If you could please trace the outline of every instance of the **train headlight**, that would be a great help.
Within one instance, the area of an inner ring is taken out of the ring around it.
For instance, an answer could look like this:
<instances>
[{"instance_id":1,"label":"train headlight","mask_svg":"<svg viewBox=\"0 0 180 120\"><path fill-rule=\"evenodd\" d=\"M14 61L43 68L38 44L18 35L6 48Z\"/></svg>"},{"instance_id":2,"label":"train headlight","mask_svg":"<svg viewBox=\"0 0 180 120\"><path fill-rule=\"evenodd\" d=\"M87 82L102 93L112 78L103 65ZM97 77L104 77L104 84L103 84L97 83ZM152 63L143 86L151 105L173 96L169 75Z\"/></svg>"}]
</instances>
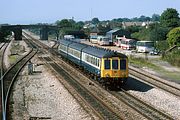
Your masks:
<instances>
[{"instance_id":1,"label":"train headlight","mask_svg":"<svg viewBox=\"0 0 180 120\"><path fill-rule=\"evenodd\" d=\"M125 77L126 75L126 73L124 71L121 75L123 76L121 77Z\"/></svg>"},{"instance_id":2,"label":"train headlight","mask_svg":"<svg viewBox=\"0 0 180 120\"><path fill-rule=\"evenodd\" d=\"M111 77L110 76L108 73L104 75L107 77Z\"/></svg>"}]
</instances>

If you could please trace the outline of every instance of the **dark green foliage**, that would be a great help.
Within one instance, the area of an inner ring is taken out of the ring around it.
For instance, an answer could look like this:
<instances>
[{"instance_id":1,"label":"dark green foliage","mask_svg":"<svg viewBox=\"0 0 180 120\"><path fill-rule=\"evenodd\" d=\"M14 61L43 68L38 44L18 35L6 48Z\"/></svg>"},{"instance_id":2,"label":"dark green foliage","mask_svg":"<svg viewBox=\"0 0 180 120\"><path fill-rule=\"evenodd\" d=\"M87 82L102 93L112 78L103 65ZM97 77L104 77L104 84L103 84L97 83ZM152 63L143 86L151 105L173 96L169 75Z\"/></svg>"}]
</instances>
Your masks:
<instances>
[{"instance_id":1,"label":"dark green foliage","mask_svg":"<svg viewBox=\"0 0 180 120\"><path fill-rule=\"evenodd\" d=\"M110 25L102 26L104 25L99 24L97 27L100 33L103 33L105 36L106 32L107 32L111 30Z\"/></svg>"},{"instance_id":2,"label":"dark green foliage","mask_svg":"<svg viewBox=\"0 0 180 120\"><path fill-rule=\"evenodd\" d=\"M159 41L166 40L167 37L166 36L169 30L167 29L169 28L165 28L158 25L156 26L152 25L148 28L141 28L143 29L139 28L133 29L135 32L133 34L133 31L131 31L132 29L130 29L130 30L132 34L131 33L131 37L141 40L146 40L155 41ZM135 30L136 30L138 31L136 32Z\"/></svg>"},{"instance_id":3,"label":"dark green foliage","mask_svg":"<svg viewBox=\"0 0 180 120\"><path fill-rule=\"evenodd\" d=\"M121 22L111 21L109 24L110 29L118 28L122 28L122 23Z\"/></svg>"},{"instance_id":4,"label":"dark green foliage","mask_svg":"<svg viewBox=\"0 0 180 120\"><path fill-rule=\"evenodd\" d=\"M147 17L143 15L139 17L141 18L138 19L138 21L142 22L146 21L150 21L150 17Z\"/></svg>"},{"instance_id":5,"label":"dark green foliage","mask_svg":"<svg viewBox=\"0 0 180 120\"><path fill-rule=\"evenodd\" d=\"M178 27L180 19L179 16L179 14L176 9L170 8L168 8L168 9L164 11L161 15L160 20L161 25L164 27L170 27L171 28Z\"/></svg>"},{"instance_id":6,"label":"dark green foliage","mask_svg":"<svg viewBox=\"0 0 180 120\"><path fill-rule=\"evenodd\" d=\"M121 18L117 18L119 19L114 19L110 21L119 22L123 22L123 19Z\"/></svg>"},{"instance_id":7,"label":"dark green foliage","mask_svg":"<svg viewBox=\"0 0 180 120\"><path fill-rule=\"evenodd\" d=\"M67 34L71 31L80 31L83 27L84 23L81 21L76 23L73 19L64 19L60 21L58 21L60 20L56 21L57 26L60 26L61 27L60 31L60 35L61 39L65 34Z\"/></svg>"},{"instance_id":8,"label":"dark green foliage","mask_svg":"<svg viewBox=\"0 0 180 120\"><path fill-rule=\"evenodd\" d=\"M175 66L176 66L180 67L180 50L175 50L171 52L166 54L163 59L167 61L171 64Z\"/></svg>"},{"instance_id":9,"label":"dark green foliage","mask_svg":"<svg viewBox=\"0 0 180 120\"><path fill-rule=\"evenodd\" d=\"M156 44L156 48L161 51L163 52L167 50L169 47L167 40L163 40L161 41L157 41Z\"/></svg>"},{"instance_id":10,"label":"dark green foliage","mask_svg":"<svg viewBox=\"0 0 180 120\"><path fill-rule=\"evenodd\" d=\"M167 39L170 47L176 45L180 46L180 27L178 27L173 29L167 34L168 39L167 37Z\"/></svg>"},{"instance_id":11,"label":"dark green foliage","mask_svg":"<svg viewBox=\"0 0 180 120\"><path fill-rule=\"evenodd\" d=\"M7 36L10 35L11 32L7 30L2 30L0 27L0 41L4 41Z\"/></svg>"},{"instance_id":12,"label":"dark green foliage","mask_svg":"<svg viewBox=\"0 0 180 120\"><path fill-rule=\"evenodd\" d=\"M160 15L157 14L153 14L151 20L155 22L156 21L160 21Z\"/></svg>"},{"instance_id":13,"label":"dark green foliage","mask_svg":"<svg viewBox=\"0 0 180 120\"><path fill-rule=\"evenodd\" d=\"M110 21L113 22L145 22L153 20L154 21L159 21L160 16L158 14L154 14L152 17L154 18L147 17L143 15L142 15L139 17L135 17L130 19L128 18L117 18Z\"/></svg>"},{"instance_id":14,"label":"dark green foliage","mask_svg":"<svg viewBox=\"0 0 180 120\"><path fill-rule=\"evenodd\" d=\"M93 18L92 20L92 24L98 24L100 22L98 18Z\"/></svg>"},{"instance_id":15,"label":"dark green foliage","mask_svg":"<svg viewBox=\"0 0 180 120\"><path fill-rule=\"evenodd\" d=\"M138 32L142 29L141 28L140 26L128 26L130 27L126 27L126 30L130 32L131 34L137 32Z\"/></svg>"},{"instance_id":16,"label":"dark green foliage","mask_svg":"<svg viewBox=\"0 0 180 120\"><path fill-rule=\"evenodd\" d=\"M76 21L65 19L64 19L60 21L56 21L56 24L61 27L72 27L75 22Z\"/></svg>"},{"instance_id":17,"label":"dark green foliage","mask_svg":"<svg viewBox=\"0 0 180 120\"><path fill-rule=\"evenodd\" d=\"M167 37L166 36L169 30L168 29L168 28L158 26L156 27L150 31L150 38L148 38L152 41L161 41L166 40Z\"/></svg>"},{"instance_id":18,"label":"dark green foliage","mask_svg":"<svg viewBox=\"0 0 180 120\"><path fill-rule=\"evenodd\" d=\"M131 35L132 38L135 38L141 40L151 40L149 39L150 37L150 29L148 29L144 28L138 32L136 32L132 34Z\"/></svg>"}]
</instances>

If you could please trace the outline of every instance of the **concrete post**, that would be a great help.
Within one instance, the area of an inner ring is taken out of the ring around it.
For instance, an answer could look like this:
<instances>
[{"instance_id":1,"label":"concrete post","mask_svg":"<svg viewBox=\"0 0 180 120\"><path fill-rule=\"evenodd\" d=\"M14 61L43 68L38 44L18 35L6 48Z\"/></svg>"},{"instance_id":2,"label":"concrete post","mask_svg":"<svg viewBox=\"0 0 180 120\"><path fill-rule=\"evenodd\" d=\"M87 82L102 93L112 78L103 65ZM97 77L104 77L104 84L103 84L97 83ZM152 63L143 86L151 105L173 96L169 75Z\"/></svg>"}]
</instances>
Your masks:
<instances>
[{"instance_id":1,"label":"concrete post","mask_svg":"<svg viewBox=\"0 0 180 120\"><path fill-rule=\"evenodd\" d=\"M43 27L40 31L40 40L48 40L48 28L47 27Z\"/></svg>"},{"instance_id":2,"label":"concrete post","mask_svg":"<svg viewBox=\"0 0 180 120\"><path fill-rule=\"evenodd\" d=\"M16 28L12 31L14 32L15 40L22 40L22 28Z\"/></svg>"},{"instance_id":3,"label":"concrete post","mask_svg":"<svg viewBox=\"0 0 180 120\"><path fill-rule=\"evenodd\" d=\"M56 38L58 41L59 37L59 33L60 32L56 31Z\"/></svg>"}]
</instances>

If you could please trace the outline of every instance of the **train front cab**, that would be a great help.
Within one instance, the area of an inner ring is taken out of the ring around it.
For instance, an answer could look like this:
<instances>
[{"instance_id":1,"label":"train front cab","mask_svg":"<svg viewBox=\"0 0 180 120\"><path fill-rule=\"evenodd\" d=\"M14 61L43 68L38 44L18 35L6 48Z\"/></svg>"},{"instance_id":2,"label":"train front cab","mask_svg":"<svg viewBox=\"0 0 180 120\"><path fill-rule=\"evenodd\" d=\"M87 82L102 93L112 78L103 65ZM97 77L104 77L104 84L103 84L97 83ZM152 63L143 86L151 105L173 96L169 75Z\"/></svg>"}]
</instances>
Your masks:
<instances>
[{"instance_id":1,"label":"train front cab","mask_svg":"<svg viewBox=\"0 0 180 120\"><path fill-rule=\"evenodd\" d=\"M111 83L109 84L121 85L127 81L128 75L128 62L127 58L111 57L113 58L102 58L101 65L101 78L105 80L105 81Z\"/></svg>"}]
</instances>

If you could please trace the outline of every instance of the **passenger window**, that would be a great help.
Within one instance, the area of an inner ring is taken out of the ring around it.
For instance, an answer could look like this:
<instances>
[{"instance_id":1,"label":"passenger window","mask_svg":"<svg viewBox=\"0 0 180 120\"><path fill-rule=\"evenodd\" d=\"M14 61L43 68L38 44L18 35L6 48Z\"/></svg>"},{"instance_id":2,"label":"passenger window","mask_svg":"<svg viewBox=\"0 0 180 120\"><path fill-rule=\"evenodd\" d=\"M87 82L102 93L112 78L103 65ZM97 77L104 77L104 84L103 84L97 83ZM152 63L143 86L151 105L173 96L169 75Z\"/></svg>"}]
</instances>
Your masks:
<instances>
[{"instance_id":1,"label":"passenger window","mask_svg":"<svg viewBox=\"0 0 180 120\"><path fill-rule=\"evenodd\" d=\"M120 60L120 70L126 70L126 60Z\"/></svg>"},{"instance_id":2,"label":"passenger window","mask_svg":"<svg viewBox=\"0 0 180 120\"><path fill-rule=\"evenodd\" d=\"M118 69L119 64L118 66L118 60L112 60L112 69Z\"/></svg>"},{"instance_id":3,"label":"passenger window","mask_svg":"<svg viewBox=\"0 0 180 120\"><path fill-rule=\"evenodd\" d=\"M106 69L110 69L110 60L106 60L104 61L105 65L104 63L105 66L103 67Z\"/></svg>"},{"instance_id":4,"label":"passenger window","mask_svg":"<svg viewBox=\"0 0 180 120\"><path fill-rule=\"evenodd\" d=\"M99 60L98 58L97 65L99 68Z\"/></svg>"}]
</instances>

